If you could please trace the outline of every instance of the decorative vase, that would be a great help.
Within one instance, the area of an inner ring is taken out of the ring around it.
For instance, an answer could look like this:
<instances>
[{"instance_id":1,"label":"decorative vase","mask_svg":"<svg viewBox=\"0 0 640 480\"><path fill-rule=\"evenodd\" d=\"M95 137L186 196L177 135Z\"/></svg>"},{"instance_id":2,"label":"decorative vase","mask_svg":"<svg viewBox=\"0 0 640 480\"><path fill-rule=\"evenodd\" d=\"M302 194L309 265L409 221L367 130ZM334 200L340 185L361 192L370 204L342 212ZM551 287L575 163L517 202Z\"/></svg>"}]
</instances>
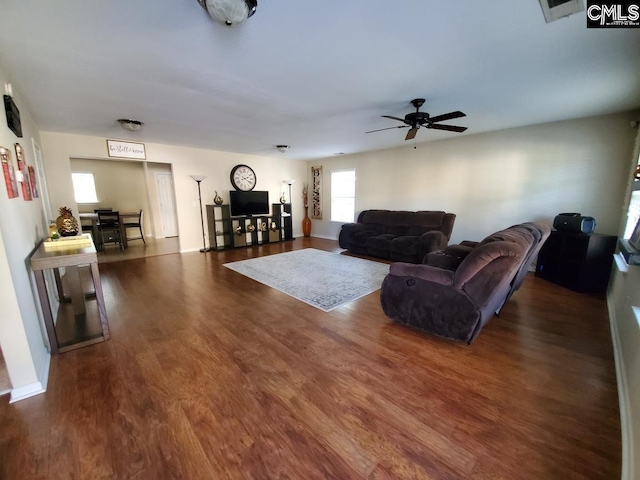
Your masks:
<instances>
[{"instance_id":1,"label":"decorative vase","mask_svg":"<svg viewBox=\"0 0 640 480\"><path fill-rule=\"evenodd\" d=\"M304 207L305 214L304 217L302 221L302 228L304 237L310 237L311 229L311 221L308 215L308 207L306 204Z\"/></svg>"},{"instance_id":2,"label":"decorative vase","mask_svg":"<svg viewBox=\"0 0 640 480\"><path fill-rule=\"evenodd\" d=\"M56 225L59 235L64 237L71 236L76 236L79 231L79 226L77 221L73 215L72 210L67 207L61 207L59 210L59 216L56 220Z\"/></svg>"},{"instance_id":3,"label":"decorative vase","mask_svg":"<svg viewBox=\"0 0 640 480\"><path fill-rule=\"evenodd\" d=\"M219 192L215 191L214 202L217 205L222 205L224 201L222 197L218 195L218 193Z\"/></svg>"},{"instance_id":4,"label":"decorative vase","mask_svg":"<svg viewBox=\"0 0 640 480\"><path fill-rule=\"evenodd\" d=\"M279 200L281 204L285 204L286 202L285 194L283 192Z\"/></svg>"}]
</instances>

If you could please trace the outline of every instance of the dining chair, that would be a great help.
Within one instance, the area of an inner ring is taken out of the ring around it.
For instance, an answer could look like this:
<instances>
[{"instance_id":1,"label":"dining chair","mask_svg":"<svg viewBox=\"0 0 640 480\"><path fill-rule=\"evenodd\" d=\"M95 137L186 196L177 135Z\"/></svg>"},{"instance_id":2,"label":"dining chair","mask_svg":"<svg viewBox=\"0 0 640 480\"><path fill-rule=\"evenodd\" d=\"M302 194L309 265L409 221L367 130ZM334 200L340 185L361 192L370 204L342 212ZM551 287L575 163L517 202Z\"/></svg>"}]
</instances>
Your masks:
<instances>
[{"instance_id":1,"label":"dining chair","mask_svg":"<svg viewBox=\"0 0 640 480\"><path fill-rule=\"evenodd\" d=\"M105 246L110 243L119 245L121 249L125 249L122 242L119 219L119 211L98 211L98 229L100 233L100 238L102 250L105 251Z\"/></svg>"},{"instance_id":2,"label":"dining chair","mask_svg":"<svg viewBox=\"0 0 640 480\"><path fill-rule=\"evenodd\" d=\"M127 241L131 240L142 239L146 246L146 240L145 240L142 228L143 220L143 211L144 210L140 209L137 221L127 222L123 223L126 232L128 228L138 228L140 232L140 236L131 238L127 236Z\"/></svg>"},{"instance_id":3,"label":"dining chair","mask_svg":"<svg viewBox=\"0 0 640 480\"><path fill-rule=\"evenodd\" d=\"M97 213L95 214L102 212L110 212L114 210L111 208L97 208L99 209L94 209L94 213Z\"/></svg>"}]
</instances>

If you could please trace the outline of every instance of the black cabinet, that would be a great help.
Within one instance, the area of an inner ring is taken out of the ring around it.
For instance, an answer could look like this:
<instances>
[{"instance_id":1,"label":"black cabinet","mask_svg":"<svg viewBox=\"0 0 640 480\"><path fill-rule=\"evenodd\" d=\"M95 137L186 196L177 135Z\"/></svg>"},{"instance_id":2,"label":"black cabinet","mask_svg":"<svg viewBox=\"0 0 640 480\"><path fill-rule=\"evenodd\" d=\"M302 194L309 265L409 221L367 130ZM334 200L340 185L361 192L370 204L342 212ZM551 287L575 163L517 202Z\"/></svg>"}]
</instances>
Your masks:
<instances>
[{"instance_id":1,"label":"black cabinet","mask_svg":"<svg viewBox=\"0 0 640 480\"><path fill-rule=\"evenodd\" d=\"M273 215L231 217L229 205L206 205L210 246L212 250L223 250L228 248L250 246L283 241L293 239L292 228L291 204L272 204Z\"/></svg>"},{"instance_id":2,"label":"black cabinet","mask_svg":"<svg viewBox=\"0 0 640 480\"><path fill-rule=\"evenodd\" d=\"M552 231L539 254L536 269L536 276L579 292L601 293L606 291L617 241L617 236L597 234L582 234Z\"/></svg>"}]
</instances>

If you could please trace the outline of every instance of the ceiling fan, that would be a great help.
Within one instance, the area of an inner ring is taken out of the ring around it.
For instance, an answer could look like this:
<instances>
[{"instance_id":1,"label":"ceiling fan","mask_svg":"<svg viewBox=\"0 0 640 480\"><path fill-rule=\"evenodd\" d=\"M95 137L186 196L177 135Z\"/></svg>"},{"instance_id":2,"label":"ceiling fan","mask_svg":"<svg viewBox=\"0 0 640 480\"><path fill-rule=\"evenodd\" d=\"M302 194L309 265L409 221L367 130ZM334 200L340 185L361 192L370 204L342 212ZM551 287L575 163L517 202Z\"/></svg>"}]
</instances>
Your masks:
<instances>
[{"instance_id":1,"label":"ceiling fan","mask_svg":"<svg viewBox=\"0 0 640 480\"><path fill-rule=\"evenodd\" d=\"M391 127L370 131L365 133L372 133L380 131L398 128L410 128L406 136L405 140L411 140L415 137L419 128L424 128L449 131L461 133L468 129L466 127L447 125L442 125L437 123L448 120L467 116L462 112L456 111L434 117L430 117L428 113L419 111L420 107L425 103L425 99L415 99L410 101L417 110L406 115L404 119L386 115L382 115L382 117L399 121L405 124L403 125Z\"/></svg>"}]
</instances>

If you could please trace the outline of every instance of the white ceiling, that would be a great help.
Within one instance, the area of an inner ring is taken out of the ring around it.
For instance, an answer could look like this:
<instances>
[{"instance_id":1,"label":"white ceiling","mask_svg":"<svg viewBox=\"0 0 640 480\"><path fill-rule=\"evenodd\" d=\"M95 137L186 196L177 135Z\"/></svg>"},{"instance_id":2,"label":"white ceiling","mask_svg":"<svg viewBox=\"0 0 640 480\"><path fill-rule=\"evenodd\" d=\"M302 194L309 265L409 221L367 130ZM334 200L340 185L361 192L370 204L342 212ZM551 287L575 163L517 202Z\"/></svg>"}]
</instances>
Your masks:
<instances>
[{"instance_id":1,"label":"white ceiling","mask_svg":"<svg viewBox=\"0 0 640 480\"><path fill-rule=\"evenodd\" d=\"M396 125L381 114L401 116L411 111L410 100L419 96L428 100L422 110L435 115L461 109L468 117L448 122L469 127L465 134L640 108L640 29L587 29L584 12L546 25L538 0L302 0L260 0L256 14L239 27L227 28L214 22L195 0L55 0L1 0L0 62L11 74L12 80L28 98L28 106L42 130L130 139L269 156L283 156L274 149L275 144L293 145L286 157L306 159L405 145L403 129L364 135L365 131ZM142 132L126 133L115 121L125 116L146 122ZM420 129L416 141L421 142L461 135Z\"/></svg>"}]
</instances>

